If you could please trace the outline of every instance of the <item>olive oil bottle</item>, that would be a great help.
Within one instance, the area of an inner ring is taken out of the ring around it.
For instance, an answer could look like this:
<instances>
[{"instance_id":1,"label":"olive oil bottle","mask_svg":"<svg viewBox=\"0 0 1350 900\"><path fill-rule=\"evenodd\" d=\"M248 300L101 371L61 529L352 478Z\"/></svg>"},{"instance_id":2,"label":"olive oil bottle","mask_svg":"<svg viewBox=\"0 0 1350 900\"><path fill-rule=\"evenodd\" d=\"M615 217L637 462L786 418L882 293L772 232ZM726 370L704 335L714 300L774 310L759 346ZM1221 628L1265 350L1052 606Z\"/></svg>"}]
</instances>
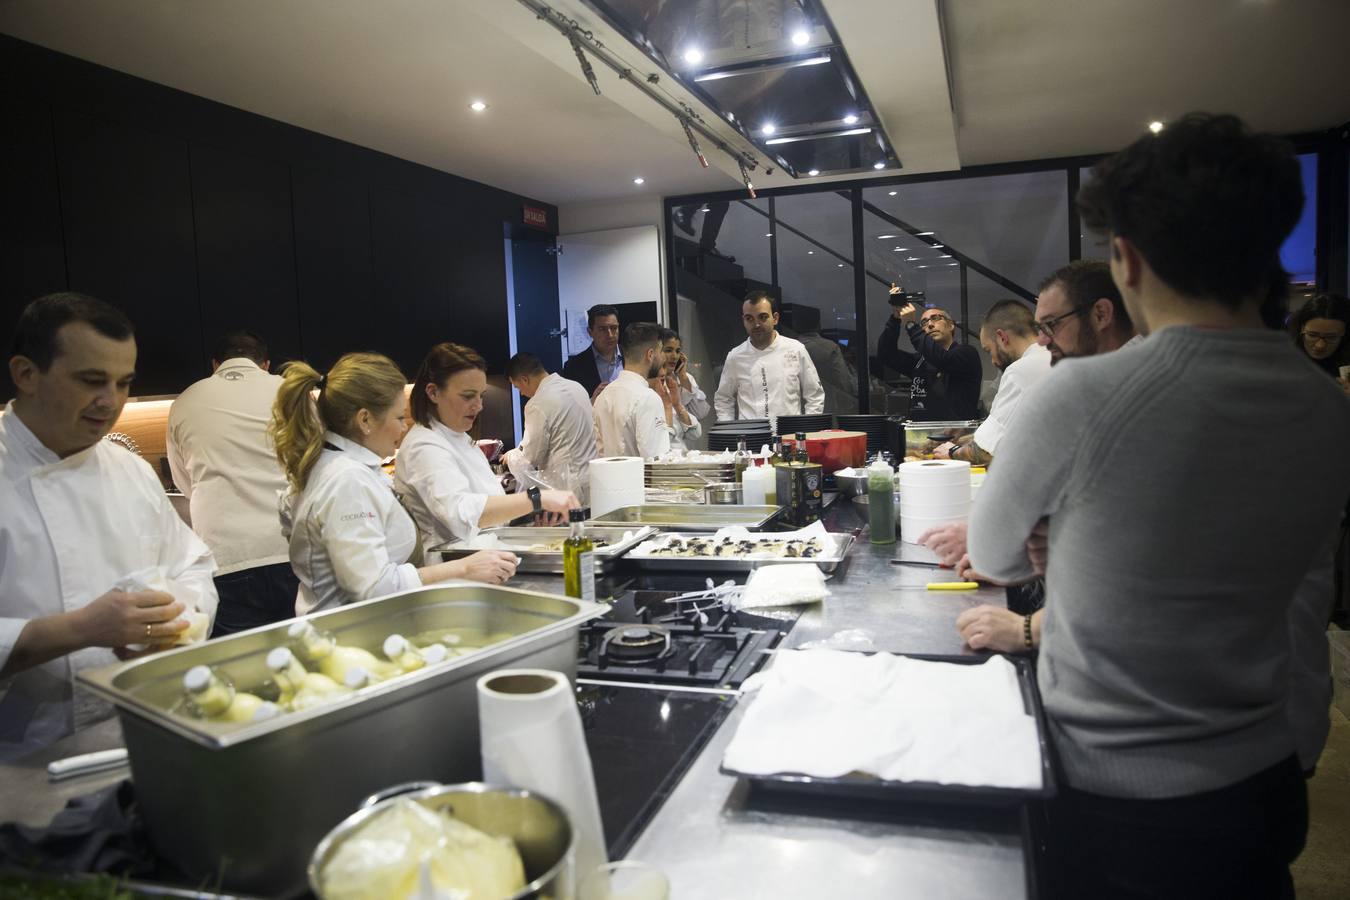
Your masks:
<instances>
[{"instance_id":1,"label":"olive oil bottle","mask_svg":"<svg viewBox=\"0 0 1350 900\"><path fill-rule=\"evenodd\" d=\"M594 542L585 534L584 523L589 513L588 509L571 509L569 513L570 535L563 543L564 578L565 594L570 597L591 601L595 601L594 552Z\"/></svg>"}]
</instances>

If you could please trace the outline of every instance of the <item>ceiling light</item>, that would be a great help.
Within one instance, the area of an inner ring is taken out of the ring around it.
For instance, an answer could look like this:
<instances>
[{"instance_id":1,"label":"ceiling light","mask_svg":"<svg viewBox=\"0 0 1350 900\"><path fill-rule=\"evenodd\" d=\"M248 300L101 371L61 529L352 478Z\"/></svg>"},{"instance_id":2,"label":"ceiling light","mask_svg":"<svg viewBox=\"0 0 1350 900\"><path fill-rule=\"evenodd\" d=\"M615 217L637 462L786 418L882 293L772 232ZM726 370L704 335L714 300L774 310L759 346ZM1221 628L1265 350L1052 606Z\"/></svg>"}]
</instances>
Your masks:
<instances>
[{"instance_id":1,"label":"ceiling light","mask_svg":"<svg viewBox=\"0 0 1350 900\"><path fill-rule=\"evenodd\" d=\"M847 114L843 119L843 123L851 125L856 124L858 120L858 116L854 114Z\"/></svg>"},{"instance_id":2,"label":"ceiling light","mask_svg":"<svg viewBox=\"0 0 1350 900\"><path fill-rule=\"evenodd\" d=\"M820 174L818 169L812 169L809 170L807 174L812 177L817 176Z\"/></svg>"},{"instance_id":3,"label":"ceiling light","mask_svg":"<svg viewBox=\"0 0 1350 900\"><path fill-rule=\"evenodd\" d=\"M841 268L845 266L844 265L843 263L837 263L837 267Z\"/></svg>"},{"instance_id":4,"label":"ceiling light","mask_svg":"<svg viewBox=\"0 0 1350 900\"><path fill-rule=\"evenodd\" d=\"M633 179L633 183L636 185L640 185L644 184L645 180L643 177L639 176Z\"/></svg>"},{"instance_id":5,"label":"ceiling light","mask_svg":"<svg viewBox=\"0 0 1350 900\"><path fill-rule=\"evenodd\" d=\"M939 258L945 258L949 259L952 258L951 255L944 254L939 256Z\"/></svg>"},{"instance_id":6,"label":"ceiling light","mask_svg":"<svg viewBox=\"0 0 1350 900\"><path fill-rule=\"evenodd\" d=\"M770 238L773 236L772 233L766 233L765 236L766 238Z\"/></svg>"},{"instance_id":7,"label":"ceiling light","mask_svg":"<svg viewBox=\"0 0 1350 900\"><path fill-rule=\"evenodd\" d=\"M904 252L904 251L908 251L909 248L899 247L896 248L896 250Z\"/></svg>"},{"instance_id":8,"label":"ceiling light","mask_svg":"<svg viewBox=\"0 0 1350 900\"><path fill-rule=\"evenodd\" d=\"M726 115L728 121L734 122L735 118L734 114L729 111Z\"/></svg>"},{"instance_id":9,"label":"ceiling light","mask_svg":"<svg viewBox=\"0 0 1350 900\"><path fill-rule=\"evenodd\" d=\"M929 266L927 265L920 265L916 267L919 268L925 268Z\"/></svg>"},{"instance_id":10,"label":"ceiling light","mask_svg":"<svg viewBox=\"0 0 1350 900\"><path fill-rule=\"evenodd\" d=\"M941 248L945 246L941 243L933 243L929 245L934 248Z\"/></svg>"},{"instance_id":11,"label":"ceiling light","mask_svg":"<svg viewBox=\"0 0 1350 900\"><path fill-rule=\"evenodd\" d=\"M950 263L946 265L953 266L957 266L960 264L958 263Z\"/></svg>"},{"instance_id":12,"label":"ceiling light","mask_svg":"<svg viewBox=\"0 0 1350 900\"><path fill-rule=\"evenodd\" d=\"M907 248L895 247L897 248L893 248L893 252L902 252Z\"/></svg>"},{"instance_id":13,"label":"ceiling light","mask_svg":"<svg viewBox=\"0 0 1350 900\"><path fill-rule=\"evenodd\" d=\"M800 47L807 45L810 40L810 34L805 28L799 28L792 33L791 40L794 45Z\"/></svg>"},{"instance_id":14,"label":"ceiling light","mask_svg":"<svg viewBox=\"0 0 1350 900\"><path fill-rule=\"evenodd\" d=\"M697 47L691 47L686 49L683 55L684 61L691 66L700 64L704 58L703 52Z\"/></svg>"},{"instance_id":15,"label":"ceiling light","mask_svg":"<svg viewBox=\"0 0 1350 900\"><path fill-rule=\"evenodd\" d=\"M893 190L888 192L888 196L896 196L898 192Z\"/></svg>"},{"instance_id":16,"label":"ceiling light","mask_svg":"<svg viewBox=\"0 0 1350 900\"><path fill-rule=\"evenodd\" d=\"M807 251L808 255L812 255L814 254L814 250L809 250Z\"/></svg>"},{"instance_id":17,"label":"ceiling light","mask_svg":"<svg viewBox=\"0 0 1350 900\"><path fill-rule=\"evenodd\" d=\"M699 211L705 213L709 212L709 207L705 206L700 207Z\"/></svg>"},{"instance_id":18,"label":"ceiling light","mask_svg":"<svg viewBox=\"0 0 1350 900\"><path fill-rule=\"evenodd\" d=\"M873 168L877 170L883 170L886 166L886 161L879 161L873 164Z\"/></svg>"},{"instance_id":19,"label":"ceiling light","mask_svg":"<svg viewBox=\"0 0 1350 900\"><path fill-rule=\"evenodd\" d=\"M794 136L776 138L765 143L773 145L829 138L835 138L869 133L873 130L869 127L860 127L852 129L824 132L810 132Z\"/></svg>"},{"instance_id":20,"label":"ceiling light","mask_svg":"<svg viewBox=\"0 0 1350 900\"><path fill-rule=\"evenodd\" d=\"M777 127L772 123L766 123L761 128L761 133L765 135L771 135L775 133Z\"/></svg>"},{"instance_id":21,"label":"ceiling light","mask_svg":"<svg viewBox=\"0 0 1350 900\"><path fill-rule=\"evenodd\" d=\"M1164 123L1158 119L1150 123L1148 127L1153 134L1158 134L1164 129Z\"/></svg>"},{"instance_id":22,"label":"ceiling light","mask_svg":"<svg viewBox=\"0 0 1350 900\"><path fill-rule=\"evenodd\" d=\"M876 235L877 239L893 239L898 235L892 234L883 234L877 236Z\"/></svg>"},{"instance_id":23,"label":"ceiling light","mask_svg":"<svg viewBox=\"0 0 1350 900\"><path fill-rule=\"evenodd\" d=\"M916 234L919 236L930 236L935 235L935 232L929 231L919 232Z\"/></svg>"},{"instance_id":24,"label":"ceiling light","mask_svg":"<svg viewBox=\"0 0 1350 900\"><path fill-rule=\"evenodd\" d=\"M906 258L906 261L916 261L920 258L916 257L910 257Z\"/></svg>"},{"instance_id":25,"label":"ceiling light","mask_svg":"<svg viewBox=\"0 0 1350 900\"><path fill-rule=\"evenodd\" d=\"M469 104L469 108L475 112L483 112L488 108L488 104L481 100L474 100Z\"/></svg>"}]
</instances>

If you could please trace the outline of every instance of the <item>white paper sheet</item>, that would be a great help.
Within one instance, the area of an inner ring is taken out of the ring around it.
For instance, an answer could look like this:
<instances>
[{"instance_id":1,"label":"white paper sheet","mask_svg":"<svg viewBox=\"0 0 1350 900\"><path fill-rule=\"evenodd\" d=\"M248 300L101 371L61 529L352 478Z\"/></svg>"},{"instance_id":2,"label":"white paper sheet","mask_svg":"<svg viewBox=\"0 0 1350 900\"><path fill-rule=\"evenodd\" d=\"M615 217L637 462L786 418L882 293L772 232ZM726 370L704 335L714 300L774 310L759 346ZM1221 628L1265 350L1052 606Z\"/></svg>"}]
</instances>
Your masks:
<instances>
[{"instance_id":1,"label":"white paper sheet","mask_svg":"<svg viewBox=\"0 0 1350 900\"><path fill-rule=\"evenodd\" d=\"M1034 718L1025 712L1014 665L1000 656L975 665L921 661L884 653L870 655L834 650L776 652L772 666L746 682L745 691L757 691L722 760L726 768L749 774L797 773L821 777L840 777L858 771L887 780L1030 789L1042 787L1041 756Z\"/></svg>"}]
</instances>

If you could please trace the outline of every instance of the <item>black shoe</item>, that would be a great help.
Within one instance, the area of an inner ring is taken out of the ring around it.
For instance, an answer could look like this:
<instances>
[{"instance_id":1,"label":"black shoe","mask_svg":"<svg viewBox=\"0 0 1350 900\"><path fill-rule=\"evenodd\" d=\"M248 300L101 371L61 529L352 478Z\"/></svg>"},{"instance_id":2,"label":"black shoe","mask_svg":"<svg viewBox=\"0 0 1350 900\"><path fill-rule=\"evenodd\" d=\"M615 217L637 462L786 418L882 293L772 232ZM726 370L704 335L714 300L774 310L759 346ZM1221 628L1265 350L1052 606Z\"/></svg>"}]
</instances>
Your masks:
<instances>
[{"instance_id":1,"label":"black shoe","mask_svg":"<svg viewBox=\"0 0 1350 900\"><path fill-rule=\"evenodd\" d=\"M691 236L695 233L689 216L683 208L679 207L674 210L672 214L673 221L677 228Z\"/></svg>"},{"instance_id":2,"label":"black shoe","mask_svg":"<svg viewBox=\"0 0 1350 900\"><path fill-rule=\"evenodd\" d=\"M720 251L715 247L709 248L700 248L705 255L713 256L722 259L731 263L735 263L735 257Z\"/></svg>"}]
</instances>

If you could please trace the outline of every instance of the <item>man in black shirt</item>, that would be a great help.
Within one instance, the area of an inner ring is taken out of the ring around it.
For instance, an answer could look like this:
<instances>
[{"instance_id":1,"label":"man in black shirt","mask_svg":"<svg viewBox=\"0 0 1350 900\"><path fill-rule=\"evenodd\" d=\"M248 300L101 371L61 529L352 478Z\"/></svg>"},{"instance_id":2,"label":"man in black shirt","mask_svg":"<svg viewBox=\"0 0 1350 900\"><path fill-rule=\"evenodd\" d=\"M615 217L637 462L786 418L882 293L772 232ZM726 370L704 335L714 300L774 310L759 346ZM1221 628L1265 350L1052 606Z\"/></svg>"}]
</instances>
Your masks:
<instances>
[{"instance_id":1,"label":"man in black shirt","mask_svg":"<svg viewBox=\"0 0 1350 900\"><path fill-rule=\"evenodd\" d=\"M934 307L925 309L919 322L915 321L918 311L911 302L895 308L879 339L877 355L884 364L912 378L909 418L916 421L946 421L977 418L982 374L980 355L974 347L954 342L955 323L943 309ZM916 352L901 351L896 344L903 325ZM899 288L892 288L892 293L899 293Z\"/></svg>"}]
</instances>

